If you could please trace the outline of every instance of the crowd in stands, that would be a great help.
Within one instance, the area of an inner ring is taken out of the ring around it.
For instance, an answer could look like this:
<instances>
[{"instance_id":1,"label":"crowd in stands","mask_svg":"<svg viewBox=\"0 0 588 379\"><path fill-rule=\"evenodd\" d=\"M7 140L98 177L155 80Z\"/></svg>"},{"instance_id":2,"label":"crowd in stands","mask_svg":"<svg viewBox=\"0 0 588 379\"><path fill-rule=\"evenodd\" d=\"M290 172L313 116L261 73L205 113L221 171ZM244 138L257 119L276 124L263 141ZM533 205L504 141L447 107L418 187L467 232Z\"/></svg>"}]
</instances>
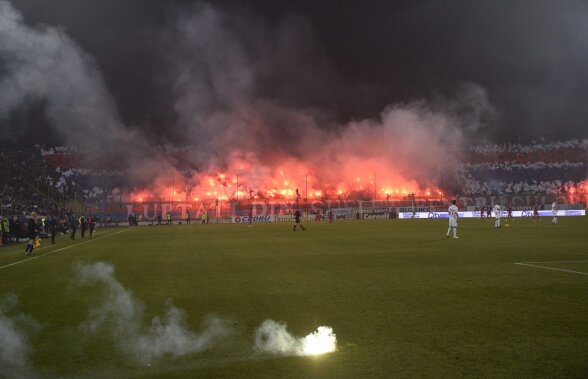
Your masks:
<instances>
[{"instance_id":1,"label":"crowd in stands","mask_svg":"<svg viewBox=\"0 0 588 379\"><path fill-rule=\"evenodd\" d=\"M479 145L470 147L458 169L458 174L461 180L464 194L469 195L493 195L516 194L545 193L549 194L566 193L583 193L586 189L586 181L588 177L588 141L570 140L548 143L533 143L528 145L514 144L497 145L493 144Z\"/></svg>"},{"instance_id":2,"label":"crowd in stands","mask_svg":"<svg viewBox=\"0 0 588 379\"><path fill-rule=\"evenodd\" d=\"M471 146L465 152L456 171L462 195L485 195L578 193L579 195L588 191L588 140L570 140L547 143L515 144L486 144ZM107 198L122 198L117 182L124 182L125 172L83 167L81 153L74 148L60 147L46 148L34 147L4 148L0 150L0 215L22 215L34 211L40 214L57 214L58 200L68 198L96 204ZM153 149L181 156L187 148L176 148L165 145Z\"/></svg>"},{"instance_id":3,"label":"crowd in stands","mask_svg":"<svg viewBox=\"0 0 588 379\"><path fill-rule=\"evenodd\" d=\"M83 177L75 174L74 169L64 169L52 166L51 162L45 159L39 146L32 147L4 148L0 149L0 216L18 219L34 212L40 215L62 215L66 206L71 206L71 200L78 197L82 200L84 192L89 194L93 189L78 185L77 179Z\"/></svg>"},{"instance_id":4,"label":"crowd in stands","mask_svg":"<svg viewBox=\"0 0 588 379\"><path fill-rule=\"evenodd\" d=\"M532 162L544 160L549 161L555 161L560 160L562 152L570 160L580 160L585 159L586 151L588 147L588 141L584 140L572 139L574 140L552 142L548 143L540 143L534 142L530 144L490 144L472 145L467 149L466 156L466 161L471 162L485 162L489 160L500 161L511 161L515 160L521 163L532 161Z\"/></svg>"},{"instance_id":5,"label":"crowd in stands","mask_svg":"<svg viewBox=\"0 0 588 379\"><path fill-rule=\"evenodd\" d=\"M41 159L37 149L31 148L22 148L20 149L2 149L0 152L0 172L2 176L2 180L0 180L0 214L16 214L29 213L34 211L40 214L47 213L54 209L54 204L47 196L43 196L42 189L47 187L48 173L49 169L46 163Z\"/></svg>"}]
</instances>

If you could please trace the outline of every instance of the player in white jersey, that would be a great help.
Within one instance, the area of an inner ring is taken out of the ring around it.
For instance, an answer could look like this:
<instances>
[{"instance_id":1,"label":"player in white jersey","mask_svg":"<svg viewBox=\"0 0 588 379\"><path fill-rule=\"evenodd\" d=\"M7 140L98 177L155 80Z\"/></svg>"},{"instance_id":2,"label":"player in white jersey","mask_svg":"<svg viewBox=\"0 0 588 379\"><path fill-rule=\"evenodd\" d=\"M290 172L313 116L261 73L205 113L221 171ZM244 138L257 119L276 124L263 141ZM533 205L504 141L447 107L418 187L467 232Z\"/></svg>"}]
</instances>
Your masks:
<instances>
[{"instance_id":1,"label":"player in white jersey","mask_svg":"<svg viewBox=\"0 0 588 379\"><path fill-rule=\"evenodd\" d=\"M450 234L450 232L453 228L453 234L454 238L459 238L457 235L457 231L458 223L457 225L458 213L458 209L456 205L456 200L452 200L452 205L450 205L448 209L449 217L449 227L447 233L447 238L449 238Z\"/></svg>"},{"instance_id":2,"label":"player in white jersey","mask_svg":"<svg viewBox=\"0 0 588 379\"><path fill-rule=\"evenodd\" d=\"M502 210L501 206L498 204L497 204L493 207L493 211L495 216L495 228L499 228L500 227L500 223Z\"/></svg>"},{"instance_id":3,"label":"player in white jersey","mask_svg":"<svg viewBox=\"0 0 588 379\"><path fill-rule=\"evenodd\" d=\"M553 219L552 218L552 223L555 224L557 224L557 206L556 201L554 201L551 206Z\"/></svg>"}]
</instances>

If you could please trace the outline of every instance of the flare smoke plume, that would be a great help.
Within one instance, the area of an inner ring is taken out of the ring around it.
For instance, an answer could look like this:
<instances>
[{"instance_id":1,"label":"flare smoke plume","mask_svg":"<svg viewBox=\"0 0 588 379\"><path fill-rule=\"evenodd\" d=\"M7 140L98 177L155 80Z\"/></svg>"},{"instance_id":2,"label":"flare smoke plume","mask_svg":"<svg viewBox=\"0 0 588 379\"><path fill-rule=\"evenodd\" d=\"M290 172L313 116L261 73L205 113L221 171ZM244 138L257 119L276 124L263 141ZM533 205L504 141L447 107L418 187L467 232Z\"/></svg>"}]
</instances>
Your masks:
<instances>
[{"instance_id":1,"label":"flare smoke plume","mask_svg":"<svg viewBox=\"0 0 588 379\"><path fill-rule=\"evenodd\" d=\"M0 377L15 378L33 377L34 373L30 359L33 352L29 342L28 333L34 331L39 328L38 324L28 316L21 314L13 314L19 300L15 294L9 294L0 299Z\"/></svg>"},{"instance_id":2,"label":"flare smoke plume","mask_svg":"<svg viewBox=\"0 0 588 379\"><path fill-rule=\"evenodd\" d=\"M59 27L44 26L30 27L26 25L20 13L7 1L0 1L0 57L4 64L0 81L0 117L20 107L26 107L35 102L45 102L46 116L51 122L54 132L63 137L69 142L84 148L91 146L96 149L109 147L113 145L121 147L139 137L127 129L121 122L117 114L116 107L106 86L94 59L86 53ZM5 135L12 135L14 130L6 130Z\"/></svg>"},{"instance_id":3,"label":"flare smoke plume","mask_svg":"<svg viewBox=\"0 0 588 379\"><path fill-rule=\"evenodd\" d=\"M95 60L58 27L26 25L20 13L7 1L0 1L0 53L4 69L0 75L0 118L28 105L32 101L44 101L46 115L56 132L69 144L84 149L85 154L95 151L118 158L118 165L128 171L126 186L141 192L146 186L151 190L142 197L170 198L172 176L176 186L201 197L231 197L239 193L261 193L270 197L291 195L294 189L309 183L311 194L346 193L365 190L377 181L380 197L397 189L413 190L436 186L440 170L453 162L467 133L474 131L494 113L483 88L469 83L452 99L428 101L418 100L402 104L392 104L370 119L340 122L329 109L343 95L360 99L364 96L360 89L342 79L319 45L308 22L300 16L288 16L273 26L249 11L232 12L203 2L179 12L174 22L159 38L167 66L161 70L165 91L170 93L177 122L172 125L161 125L154 131L124 124ZM192 147L180 154L152 150L152 146L168 142ZM240 181L231 187L212 188L210 182L225 174Z\"/></svg>"},{"instance_id":4,"label":"flare smoke plume","mask_svg":"<svg viewBox=\"0 0 588 379\"><path fill-rule=\"evenodd\" d=\"M106 330L124 353L130 354L134 358L140 361L147 361L164 356L182 356L199 352L205 350L233 332L228 323L218 318L209 317L203 321L201 330L198 334L191 331L184 325L184 315L182 310L170 305L164 317L154 317L149 326L144 326L144 306L142 302L134 298L133 293L125 288L114 278L114 267L101 261L93 264L77 265L76 270L80 285L100 284L104 286L104 297L102 303L90 311L89 320L83 325L90 332L96 332L100 330Z\"/></svg>"}]
</instances>

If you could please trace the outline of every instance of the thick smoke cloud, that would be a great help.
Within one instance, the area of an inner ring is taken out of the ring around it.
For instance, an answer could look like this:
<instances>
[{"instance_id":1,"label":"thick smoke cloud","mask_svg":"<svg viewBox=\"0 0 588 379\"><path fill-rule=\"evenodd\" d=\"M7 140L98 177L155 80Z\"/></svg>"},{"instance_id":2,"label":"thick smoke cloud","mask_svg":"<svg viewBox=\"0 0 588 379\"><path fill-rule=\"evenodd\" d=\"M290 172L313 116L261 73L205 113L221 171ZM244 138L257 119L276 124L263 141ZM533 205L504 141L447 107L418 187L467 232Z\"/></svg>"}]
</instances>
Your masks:
<instances>
[{"instance_id":1,"label":"thick smoke cloud","mask_svg":"<svg viewBox=\"0 0 588 379\"><path fill-rule=\"evenodd\" d=\"M45 26L30 27L25 24L21 14L7 1L0 1L0 56L2 67L0 74L0 117L7 117L11 112L36 102L44 102L47 117L50 121L55 132L62 137L65 142L74 146L96 149L128 146L137 136L122 124L118 116L116 107L100 73L96 62L59 27ZM14 131L2 128L2 135L11 136ZM10 128L9 122L0 123L5 128Z\"/></svg>"},{"instance_id":2,"label":"thick smoke cloud","mask_svg":"<svg viewBox=\"0 0 588 379\"><path fill-rule=\"evenodd\" d=\"M316 39L304 20L290 17L276 27L271 27L253 15L234 14L203 4L179 17L173 38L178 47L172 56L171 66L174 79L175 108L179 116L178 131L199 144L201 159L210 164L206 169L212 171L227 170L236 172L242 164L259 172L244 178L268 189L272 187L266 178L272 177L285 166L290 167L288 174L300 178L300 173L311 173L313 184L348 187L359 174L369 172L382 179L382 185L432 186L432 177L437 178L442 166L451 164L467 133L475 131L495 113L489 103L484 89L474 84L464 85L456 97L449 99L436 99L430 102L421 100L387 106L379 117L340 124L325 111L312 106L291 105L292 93L306 93L310 98L318 94L328 99L341 91L331 83L338 82L336 72L316 45ZM301 80L299 71L304 71L307 80ZM292 90L285 94L284 87Z\"/></svg>"},{"instance_id":3,"label":"thick smoke cloud","mask_svg":"<svg viewBox=\"0 0 588 379\"><path fill-rule=\"evenodd\" d=\"M92 333L104 330L108 332L119 347L121 351L139 361L147 361L165 356L181 356L197 353L209 348L233 332L231 326L225 321L215 317L209 317L203 321L201 330L198 334L191 331L184 325L184 312L170 304L164 317L154 317L149 326L144 327L144 304L135 298L130 290L125 289L120 282L115 279L113 266L102 262L77 266L76 271L80 285L102 284L105 288L103 302L91 310L88 321L83 325L85 329Z\"/></svg>"},{"instance_id":4,"label":"thick smoke cloud","mask_svg":"<svg viewBox=\"0 0 588 379\"><path fill-rule=\"evenodd\" d=\"M31 24L62 25L69 35L96 58L118 98L125 94L119 106L126 119L151 133L158 129L163 137L182 140L183 134L171 126L175 118L172 111L186 105L165 91L149 91L138 83L167 83L160 74L167 69L158 59L166 55L163 48L153 43L157 31L169 29L172 10L179 6L182 20L189 20L195 13L202 22L199 27L184 26L185 30L205 34L217 25L230 26L248 44L236 46L239 54L277 57L268 61L257 58L259 70L252 73L244 68L240 77L228 75L210 79L218 85L236 79L241 86L254 79L257 91L272 92L270 98L296 108L314 107L354 119L372 118L389 104L428 96L436 91L451 95L462 82L475 82L487 89L489 98L500 112L501 118L479 133L479 138L488 137L505 141L538 138L585 138L588 112L584 106L588 95L583 84L588 77L585 62L588 46L585 39L588 11L587 2L579 0L519 0L512 2L490 2L482 0L457 0L450 3L429 2L368 1L346 5L333 13L332 4L304 0L287 4L262 0L214 2L225 5L224 10L200 2L190 11L183 0L147 0L139 4L107 0L98 3L55 0L49 10L44 0L20 0L13 4L22 10ZM215 34L209 43L219 56L232 51L231 36ZM171 51L180 44L172 39L165 44ZM259 77L269 79L267 72L278 74L260 86ZM165 119L169 122L151 124L144 119ZM325 61L325 55L337 66L337 71ZM171 103L166 107L158 106L166 100ZM212 21L204 14L213 15L217 21ZM248 4L236 10L234 4ZM37 32L47 29L60 30L55 28L36 28ZM202 55L201 51L193 49L194 55ZM186 119L200 119L199 114ZM178 76L177 84L186 79ZM287 33L288 27L297 33Z\"/></svg>"},{"instance_id":5,"label":"thick smoke cloud","mask_svg":"<svg viewBox=\"0 0 588 379\"><path fill-rule=\"evenodd\" d=\"M302 178L310 179L314 190L350 190L362 175L362 189L377 180L381 188L404 188L433 187L443 167L451 165L466 136L489 120L494 113L483 87L467 84L454 96L426 101L418 99L382 107L380 115L341 123L332 108L345 103L342 99L362 99L365 95L358 86L348 84L326 55L308 21L303 17L289 15L271 23L245 8L219 8L203 2L179 11L161 38L161 52L168 58L159 80L168 84L177 122L159 126L163 139L152 139L150 131L130 128L121 122L114 103L94 60L60 28L45 26L28 27L18 12L5 0L0 5L0 54L7 68L0 77L4 89L0 98L0 116L22 106L31 98L45 100L47 116L66 142L90 150L104 146L117 158L118 165L128 171L129 186L139 188L148 183L158 197L170 193L170 177L176 178L176 188L201 187L209 176L222 172L238 175L247 191L275 191L288 182L301 188ZM144 148L167 141L195 146L177 162L165 153L145 154ZM192 170L176 172L177 163Z\"/></svg>"},{"instance_id":6,"label":"thick smoke cloud","mask_svg":"<svg viewBox=\"0 0 588 379\"><path fill-rule=\"evenodd\" d=\"M39 329L39 325L32 319L24 314L13 314L18 304L18 297L11 293L0 298L0 377L15 378L34 377L35 373L32 367L31 358L33 351L29 341L29 334Z\"/></svg>"}]
</instances>

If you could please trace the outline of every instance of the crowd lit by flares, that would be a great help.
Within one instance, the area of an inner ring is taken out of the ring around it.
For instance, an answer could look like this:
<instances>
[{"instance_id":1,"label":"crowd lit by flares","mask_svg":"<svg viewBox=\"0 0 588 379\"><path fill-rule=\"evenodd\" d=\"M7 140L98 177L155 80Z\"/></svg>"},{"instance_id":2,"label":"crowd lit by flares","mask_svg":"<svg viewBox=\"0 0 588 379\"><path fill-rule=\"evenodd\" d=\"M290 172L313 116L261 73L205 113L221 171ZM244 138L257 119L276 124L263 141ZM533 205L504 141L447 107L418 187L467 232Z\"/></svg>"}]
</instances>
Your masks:
<instances>
[{"instance_id":1,"label":"crowd lit by flares","mask_svg":"<svg viewBox=\"0 0 588 379\"><path fill-rule=\"evenodd\" d=\"M353 175L351 181L348 175L334 184L323 180L309 170L288 170L284 168L277 168L265 176L251 175L246 168L242 167L239 171L220 171L212 173L202 173L189 177L177 173L165 178L161 178L150 188L135 189L127 200L143 202L159 200L186 201L199 201L207 199L214 199L225 201L261 199L270 200L307 201L333 199L346 200L391 200L408 198L413 194L423 198L439 199L443 198L443 192L436 188L421 188L413 181L400 178L379 177L377 172L367 173L360 175Z\"/></svg>"}]
</instances>

